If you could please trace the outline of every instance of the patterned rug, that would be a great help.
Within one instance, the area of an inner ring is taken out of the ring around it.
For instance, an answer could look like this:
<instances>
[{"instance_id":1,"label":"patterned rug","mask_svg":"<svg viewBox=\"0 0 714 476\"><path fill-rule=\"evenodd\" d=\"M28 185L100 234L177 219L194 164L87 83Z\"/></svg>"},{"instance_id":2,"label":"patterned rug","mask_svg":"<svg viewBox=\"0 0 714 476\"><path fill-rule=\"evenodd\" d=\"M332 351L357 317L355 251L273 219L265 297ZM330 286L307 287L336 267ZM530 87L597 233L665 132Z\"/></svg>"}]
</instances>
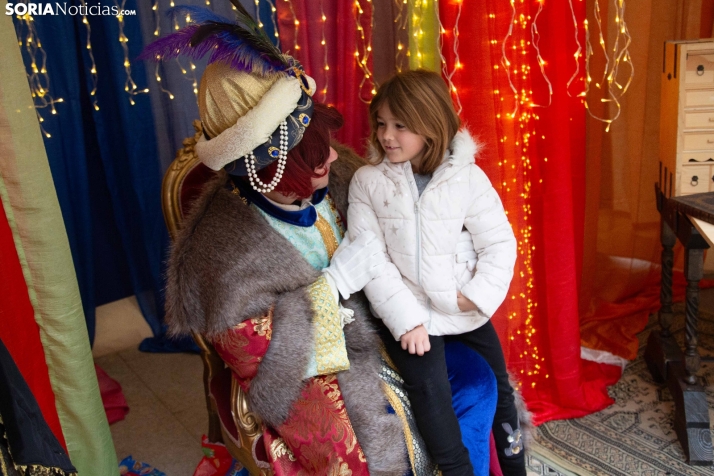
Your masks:
<instances>
[{"instance_id":1,"label":"patterned rug","mask_svg":"<svg viewBox=\"0 0 714 476\"><path fill-rule=\"evenodd\" d=\"M714 467L690 466L686 464L684 454L673 427L674 403L667 387L654 382L642 357L649 334L656 326L656 316L652 316L644 331L638 336L640 345L637 359L628 364L620 381L609 389L610 395L617 402L605 410L579 419L552 421L540 426L531 450L533 464L529 461L529 474L596 476L685 476L714 475ZM714 313L700 310L699 329L699 351L702 356L714 356ZM709 404L710 421L714 421L714 362L703 362L699 374L706 391ZM675 307L676 315L673 330L681 346L684 340L684 326L683 305Z\"/></svg>"}]
</instances>

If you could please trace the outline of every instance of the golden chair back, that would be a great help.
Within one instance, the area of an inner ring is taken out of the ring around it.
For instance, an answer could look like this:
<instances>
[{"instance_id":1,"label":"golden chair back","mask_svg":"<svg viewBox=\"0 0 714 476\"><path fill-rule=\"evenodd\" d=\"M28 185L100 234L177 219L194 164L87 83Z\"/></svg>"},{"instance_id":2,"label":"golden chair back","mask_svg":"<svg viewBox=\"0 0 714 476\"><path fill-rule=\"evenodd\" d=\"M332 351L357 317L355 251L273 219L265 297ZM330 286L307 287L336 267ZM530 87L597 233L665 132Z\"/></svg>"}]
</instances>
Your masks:
<instances>
[{"instance_id":1,"label":"golden chair back","mask_svg":"<svg viewBox=\"0 0 714 476\"><path fill-rule=\"evenodd\" d=\"M254 456L254 447L263 430L263 425L259 417L250 411L246 396L214 348L202 335L194 333L193 337L201 349L201 355L204 366L203 380L209 419L208 439L212 442L223 442L233 457L256 476L272 476L272 471L266 462L256 460ZM183 140L183 148L179 150L163 178L161 199L163 213L170 238L174 239L182 224L184 216L199 193L201 186L215 174L199 162L194 146L203 133L200 121L196 120L193 125L196 132L194 136Z\"/></svg>"}]
</instances>

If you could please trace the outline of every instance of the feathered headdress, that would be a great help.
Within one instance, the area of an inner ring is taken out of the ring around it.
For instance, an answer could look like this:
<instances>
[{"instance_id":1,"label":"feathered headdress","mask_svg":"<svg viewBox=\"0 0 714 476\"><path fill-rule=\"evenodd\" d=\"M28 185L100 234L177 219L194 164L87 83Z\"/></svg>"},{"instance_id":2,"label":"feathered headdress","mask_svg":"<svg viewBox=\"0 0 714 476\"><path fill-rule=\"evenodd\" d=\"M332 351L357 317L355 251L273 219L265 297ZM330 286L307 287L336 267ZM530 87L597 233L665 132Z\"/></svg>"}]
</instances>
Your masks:
<instances>
[{"instance_id":1,"label":"feathered headdress","mask_svg":"<svg viewBox=\"0 0 714 476\"><path fill-rule=\"evenodd\" d=\"M191 6L177 6L168 11L170 15L183 16L190 18L191 23L178 31L155 41L145 48L138 59L157 60L171 59L183 55L199 60L211 52L208 63L223 62L238 70L263 75L285 73L290 73L297 63L293 58L282 53L271 41L238 0L230 0L236 9L236 22L234 23L206 8Z\"/></svg>"},{"instance_id":2,"label":"feathered headdress","mask_svg":"<svg viewBox=\"0 0 714 476\"><path fill-rule=\"evenodd\" d=\"M206 131L206 122L213 111L217 117L226 117L226 111L214 111L218 109L231 107L231 96L225 101L215 101L213 96L230 96L236 89L243 90L239 111L230 110L237 122L217 128L210 140L201 140L196 145L196 152L203 163L215 170L225 167L232 175L247 175L256 191L265 193L273 190L282 176L288 151L299 143L311 119L313 108L311 96L315 88L314 80L304 73L298 61L278 50L238 0L230 0L236 10L236 21L232 22L204 7L181 6L171 9L169 14L185 16L191 20L187 26L146 46L139 59L159 61L184 56L199 59L210 54L199 92L199 111ZM278 172L269 184L262 183L255 172L278 159Z\"/></svg>"}]
</instances>

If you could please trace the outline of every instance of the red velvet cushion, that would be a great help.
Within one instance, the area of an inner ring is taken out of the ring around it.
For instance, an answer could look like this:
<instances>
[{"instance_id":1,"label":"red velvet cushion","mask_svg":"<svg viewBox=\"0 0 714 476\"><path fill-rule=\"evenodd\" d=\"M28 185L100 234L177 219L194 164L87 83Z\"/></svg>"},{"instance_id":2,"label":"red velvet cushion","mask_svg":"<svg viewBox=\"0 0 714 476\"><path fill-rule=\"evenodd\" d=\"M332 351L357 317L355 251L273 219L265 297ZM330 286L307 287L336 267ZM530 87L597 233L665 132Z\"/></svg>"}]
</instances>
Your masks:
<instances>
[{"instance_id":1,"label":"red velvet cushion","mask_svg":"<svg viewBox=\"0 0 714 476\"><path fill-rule=\"evenodd\" d=\"M192 204L200 194L204 185L214 177L217 173L200 163L191 169L185 177L181 187L180 199L181 203L181 211L184 216L188 213Z\"/></svg>"},{"instance_id":2,"label":"red velvet cushion","mask_svg":"<svg viewBox=\"0 0 714 476\"><path fill-rule=\"evenodd\" d=\"M210 393L216 402L219 418L223 426L230 434L234 439L238 440L238 433L231 412L230 398L231 392L231 371L226 368L221 371L210 380Z\"/></svg>"}]
</instances>

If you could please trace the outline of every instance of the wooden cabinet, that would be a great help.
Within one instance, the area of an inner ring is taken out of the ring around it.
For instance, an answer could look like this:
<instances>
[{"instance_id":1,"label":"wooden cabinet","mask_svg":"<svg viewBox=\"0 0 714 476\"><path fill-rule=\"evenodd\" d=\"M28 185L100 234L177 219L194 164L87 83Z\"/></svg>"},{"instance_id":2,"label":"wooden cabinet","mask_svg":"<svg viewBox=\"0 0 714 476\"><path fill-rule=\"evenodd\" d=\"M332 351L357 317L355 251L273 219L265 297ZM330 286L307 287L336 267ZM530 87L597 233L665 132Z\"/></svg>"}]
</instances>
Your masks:
<instances>
[{"instance_id":1,"label":"wooden cabinet","mask_svg":"<svg viewBox=\"0 0 714 476\"><path fill-rule=\"evenodd\" d=\"M675 41L665 42L661 96L660 151L660 159L668 181L671 173L672 181L672 192L674 196L714 191L714 40Z\"/></svg>"}]
</instances>

